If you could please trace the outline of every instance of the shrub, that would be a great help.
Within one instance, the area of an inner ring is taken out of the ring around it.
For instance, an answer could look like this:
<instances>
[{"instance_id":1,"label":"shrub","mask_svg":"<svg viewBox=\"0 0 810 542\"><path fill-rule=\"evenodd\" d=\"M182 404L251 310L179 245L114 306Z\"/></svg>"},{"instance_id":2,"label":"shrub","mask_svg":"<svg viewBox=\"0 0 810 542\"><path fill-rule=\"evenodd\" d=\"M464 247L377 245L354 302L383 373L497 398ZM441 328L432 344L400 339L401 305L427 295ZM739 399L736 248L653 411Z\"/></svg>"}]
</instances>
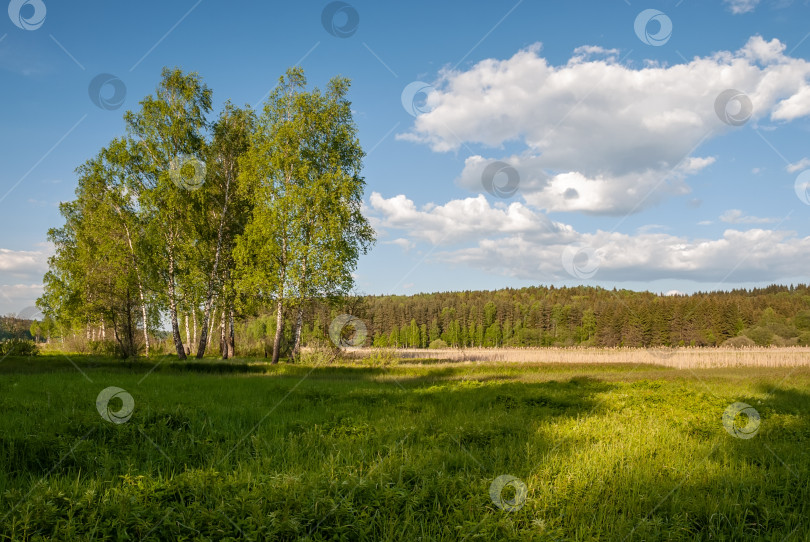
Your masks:
<instances>
[{"instance_id":1,"label":"shrub","mask_svg":"<svg viewBox=\"0 0 810 542\"><path fill-rule=\"evenodd\" d=\"M443 349L448 348L448 345L444 340L440 339L434 339L429 345L429 349Z\"/></svg>"},{"instance_id":2,"label":"shrub","mask_svg":"<svg viewBox=\"0 0 810 542\"><path fill-rule=\"evenodd\" d=\"M756 346L756 343L750 338L746 336L741 335L741 336L734 337L727 340L722 343L722 347L737 348L748 348Z\"/></svg>"},{"instance_id":3,"label":"shrub","mask_svg":"<svg viewBox=\"0 0 810 542\"><path fill-rule=\"evenodd\" d=\"M111 357L119 357L122 355L118 344L113 341L88 341L87 343L90 353L100 356Z\"/></svg>"},{"instance_id":4,"label":"shrub","mask_svg":"<svg viewBox=\"0 0 810 542\"><path fill-rule=\"evenodd\" d=\"M759 346L767 346L771 344L773 337L773 333L767 329L762 327L756 327L745 331L745 335L751 339Z\"/></svg>"},{"instance_id":5,"label":"shrub","mask_svg":"<svg viewBox=\"0 0 810 542\"><path fill-rule=\"evenodd\" d=\"M339 355L340 351L325 344L322 345L302 347L300 353L300 361L306 364L321 365L331 363L335 361ZM272 357L272 347L267 349L268 357Z\"/></svg>"},{"instance_id":6,"label":"shrub","mask_svg":"<svg viewBox=\"0 0 810 542\"><path fill-rule=\"evenodd\" d=\"M39 354L39 349L36 343L32 340L31 340L13 338L0 342L0 356L14 355L19 356L34 356Z\"/></svg>"}]
</instances>

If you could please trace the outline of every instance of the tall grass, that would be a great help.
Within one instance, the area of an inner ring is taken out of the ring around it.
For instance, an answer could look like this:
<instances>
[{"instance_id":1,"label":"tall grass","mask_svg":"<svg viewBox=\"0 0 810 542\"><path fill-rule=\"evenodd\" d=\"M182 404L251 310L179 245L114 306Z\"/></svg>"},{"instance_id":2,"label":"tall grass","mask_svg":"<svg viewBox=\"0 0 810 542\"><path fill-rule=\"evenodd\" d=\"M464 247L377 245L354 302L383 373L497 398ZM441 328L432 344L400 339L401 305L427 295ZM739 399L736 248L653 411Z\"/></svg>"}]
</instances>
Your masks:
<instances>
[{"instance_id":1,"label":"tall grass","mask_svg":"<svg viewBox=\"0 0 810 542\"><path fill-rule=\"evenodd\" d=\"M484 361L497 362L583 364L651 364L680 369L688 369L721 367L789 367L810 365L810 347L702 348L693 347L673 348L660 347L647 349L639 348L550 348L475 348L459 349L455 348L439 349L375 349L371 348L353 349L347 352L347 356L357 359L382 356L407 360L432 359L453 362L479 362Z\"/></svg>"}]
</instances>

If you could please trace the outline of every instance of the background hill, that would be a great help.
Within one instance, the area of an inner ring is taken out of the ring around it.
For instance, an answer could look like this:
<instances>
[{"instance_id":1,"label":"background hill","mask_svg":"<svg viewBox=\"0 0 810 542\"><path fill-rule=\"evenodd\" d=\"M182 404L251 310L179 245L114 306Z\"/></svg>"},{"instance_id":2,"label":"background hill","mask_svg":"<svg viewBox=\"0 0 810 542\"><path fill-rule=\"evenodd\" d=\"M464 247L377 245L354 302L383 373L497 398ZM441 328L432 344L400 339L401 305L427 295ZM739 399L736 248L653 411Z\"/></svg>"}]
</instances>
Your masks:
<instances>
[{"instance_id":1,"label":"background hill","mask_svg":"<svg viewBox=\"0 0 810 542\"><path fill-rule=\"evenodd\" d=\"M327 335L329 322L340 312L348 312L362 318L368 330L367 345L383 347L427 347L437 339L455 347L536 346L614 346L641 347L661 345L674 346L715 346L737 337L733 342L745 344L788 346L810 344L810 290L806 284L794 286L773 285L762 289L703 292L687 295L667 295L592 287L559 288L547 286L489 291L444 292L409 296L368 296L356 298L340 310L320 304L310 307L312 326L304 327L304 343L308 344ZM245 332L249 338L258 339L273 326L271 317L261 317L247 321Z\"/></svg>"}]
</instances>

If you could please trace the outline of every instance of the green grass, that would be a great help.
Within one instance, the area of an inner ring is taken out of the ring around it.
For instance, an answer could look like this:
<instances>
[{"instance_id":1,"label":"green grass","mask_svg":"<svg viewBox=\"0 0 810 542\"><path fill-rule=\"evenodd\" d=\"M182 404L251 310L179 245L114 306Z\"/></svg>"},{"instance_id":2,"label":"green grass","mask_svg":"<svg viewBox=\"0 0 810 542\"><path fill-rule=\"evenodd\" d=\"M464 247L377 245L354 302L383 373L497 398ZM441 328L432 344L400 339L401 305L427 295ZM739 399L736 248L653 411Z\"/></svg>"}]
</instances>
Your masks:
<instances>
[{"instance_id":1,"label":"green grass","mask_svg":"<svg viewBox=\"0 0 810 542\"><path fill-rule=\"evenodd\" d=\"M127 363L91 357L42 356L38 359L7 358L0 365L0 540L791 540L810 540L810 369L719 369L684 371L651 367L518 364L416 364L385 367L268 365L262 362ZM762 417L759 432L749 440L731 437L722 426L722 411L737 400L754 406ZM119 425L104 421L96 409L96 396L109 385L124 388L136 404L130 421ZM488 494L493 479L506 474L520 478L529 490L523 507L511 512L497 508Z\"/></svg>"}]
</instances>

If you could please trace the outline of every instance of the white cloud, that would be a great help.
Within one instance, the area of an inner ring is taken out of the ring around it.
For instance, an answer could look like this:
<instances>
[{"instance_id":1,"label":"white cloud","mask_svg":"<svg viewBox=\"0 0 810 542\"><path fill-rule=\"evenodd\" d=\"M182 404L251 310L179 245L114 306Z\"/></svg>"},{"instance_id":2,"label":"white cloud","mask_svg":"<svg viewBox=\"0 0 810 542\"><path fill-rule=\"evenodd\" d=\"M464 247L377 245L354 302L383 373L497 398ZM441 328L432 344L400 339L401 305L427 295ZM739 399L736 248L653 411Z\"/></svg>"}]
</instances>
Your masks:
<instances>
[{"instance_id":1,"label":"white cloud","mask_svg":"<svg viewBox=\"0 0 810 542\"><path fill-rule=\"evenodd\" d=\"M735 282L777 280L784 277L799 276L810 263L810 237L800 238L789 232L754 229L746 231L727 230L720 239L692 239L664 234L645 234L633 236L619 233L599 232L579 235L578 245L591 248L598 257L598 269L592 280L625 281L648 281L662 279L686 279L702 282L720 282L724 280ZM482 239L477 246L439 253L437 259L529 280L551 280L572 279L563 271L562 258L567 244L541 244L525 237L510 236L502 239Z\"/></svg>"},{"instance_id":2,"label":"white cloud","mask_svg":"<svg viewBox=\"0 0 810 542\"><path fill-rule=\"evenodd\" d=\"M418 210L413 202L402 195L386 199L376 193L372 195L371 210L378 215L379 222L387 227L405 232L406 238L424 240L447 247L445 251L434 253L434 259L457 265L464 265L489 272L530 280L549 280L572 279L563 269L562 258L567 246L591 247L599 259L598 271L592 280L645 281L663 279L687 279L702 282L718 282L724 280L739 282L777 280L784 277L800 276L810 265L810 237L798 237L794 232L757 229L742 231L728 228L719 239L692 238L642 229L634 235L612 232L579 233L569 226L551 221L545 216L518 203L513 203L504 209L490 205L482 196L452 201L428 210Z\"/></svg>"},{"instance_id":3,"label":"white cloud","mask_svg":"<svg viewBox=\"0 0 810 542\"><path fill-rule=\"evenodd\" d=\"M34 305L37 298L41 296L44 291L43 284L7 284L5 285L0 285L0 315L13 315L23 313L34 314L35 310L31 309Z\"/></svg>"},{"instance_id":4,"label":"white cloud","mask_svg":"<svg viewBox=\"0 0 810 542\"><path fill-rule=\"evenodd\" d=\"M11 300L26 300L34 297L38 297L43 293L44 289L43 284L15 284L11 285L0 285L0 294Z\"/></svg>"},{"instance_id":5,"label":"white cloud","mask_svg":"<svg viewBox=\"0 0 810 542\"><path fill-rule=\"evenodd\" d=\"M789 173L793 173L800 170L806 169L810 164L810 158L805 157L797 162L787 165L786 169Z\"/></svg>"},{"instance_id":6,"label":"white cloud","mask_svg":"<svg viewBox=\"0 0 810 542\"><path fill-rule=\"evenodd\" d=\"M696 172L714 162L715 158L689 158L668 172L653 169L612 176L598 174L591 179L578 171L569 171L548 175L544 171L543 156L526 156L514 155L503 160L516 169L521 177L519 187L520 193L531 206L550 211L572 211L603 214L625 214L638 211L660 201L668 196L688 194L690 188L682 181L687 174ZM486 166L492 162L479 155L466 158L464 168L457 182L461 186L474 191L482 191L482 175Z\"/></svg>"},{"instance_id":7,"label":"white cloud","mask_svg":"<svg viewBox=\"0 0 810 542\"><path fill-rule=\"evenodd\" d=\"M47 259L48 255L42 251L17 251L0 248L0 271L17 274L22 273L44 273L47 269Z\"/></svg>"},{"instance_id":8,"label":"white cloud","mask_svg":"<svg viewBox=\"0 0 810 542\"><path fill-rule=\"evenodd\" d=\"M763 224L776 222L780 219L772 218L763 218L752 216L745 216L742 211L738 209L731 209L724 212L719 218L721 221L732 224Z\"/></svg>"},{"instance_id":9,"label":"white cloud","mask_svg":"<svg viewBox=\"0 0 810 542\"><path fill-rule=\"evenodd\" d=\"M610 49L607 49L600 46L586 45L575 48L572 57L571 62L576 62L581 61L595 57L602 57L608 59L615 60L618 56L620 52L619 50L614 48Z\"/></svg>"},{"instance_id":10,"label":"white cloud","mask_svg":"<svg viewBox=\"0 0 810 542\"><path fill-rule=\"evenodd\" d=\"M407 239L403 238L398 238L391 241L386 242L386 244L393 244L398 246L407 252L416 245L413 242Z\"/></svg>"},{"instance_id":11,"label":"white cloud","mask_svg":"<svg viewBox=\"0 0 810 542\"><path fill-rule=\"evenodd\" d=\"M641 211L667 197L689 193L685 179L712 164L715 158L693 155L703 141L732 129L718 118L714 101L723 90L737 89L748 95L753 105L753 118L786 121L810 114L810 62L785 55L782 42L754 36L739 51L725 51L672 66L651 62L641 69L617 63L614 53L597 47L578 48L567 65L553 66L541 56L538 44L504 60L486 59L467 71L444 70L427 100L428 112L418 115L411 130L397 138L428 144L436 152L456 151L465 144L480 144L493 148L517 145L523 149L507 158L499 157L517 169L521 177L520 192L529 204L545 210L613 214ZM481 192L481 173L491 158L478 155L468 158L458 184ZM597 54L607 58L592 59Z\"/></svg>"},{"instance_id":12,"label":"white cloud","mask_svg":"<svg viewBox=\"0 0 810 542\"><path fill-rule=\"evenodd\" d=\"M754 10L758 4L759 4L760 0L724 0L724 3L729 7L730 11L734 14L741 14L750 12Z\"/></svg>"},{"instance_id":13,"label":"white cloud","mask_svg":"<svg viewBox=\"0 0 810 542\"><path fill-rule=\"evenodd\" d=\"M779 120L791 120L795 118L808 115L810 112L810 89L804 86L793 95L779 103L772 114L772 118Z\"/></svg>"},{"instance_id":14,"label":"white cloud","mask_svg":"<svg viewBox=\"0 0 810 542\"><path fill-rule=\"evenodd\" d=\"M0 314L15 314L27 307L33 306L36 299L42 295L43 291L42 278L47 269L47 259L53 252L53 244L47 243L36 243L40 250L26 251L20 251L0 248Z\"/></svg>"},{"instance_id":15,"label":"white cloud","mask_svg":"<svg viewBox=\"0 0 810 542\"><path fill-rule=\"evenodd\" d=\"M563 236L572 231L570 227L552 221L545 216L536 213L521 203L515 202L504 208L492 207L483 195L461 200L453 200L442 206L428 206L419 211L414 202L402 194L385 200L378 192L372 192L369 211L376 214L374 223L379 227L408 231L411 237L437 244L450 244L477 239L495 232L500 233L527 234L558 237Z\"/></svg>"}]
</instances>

